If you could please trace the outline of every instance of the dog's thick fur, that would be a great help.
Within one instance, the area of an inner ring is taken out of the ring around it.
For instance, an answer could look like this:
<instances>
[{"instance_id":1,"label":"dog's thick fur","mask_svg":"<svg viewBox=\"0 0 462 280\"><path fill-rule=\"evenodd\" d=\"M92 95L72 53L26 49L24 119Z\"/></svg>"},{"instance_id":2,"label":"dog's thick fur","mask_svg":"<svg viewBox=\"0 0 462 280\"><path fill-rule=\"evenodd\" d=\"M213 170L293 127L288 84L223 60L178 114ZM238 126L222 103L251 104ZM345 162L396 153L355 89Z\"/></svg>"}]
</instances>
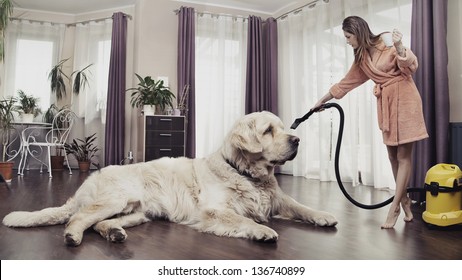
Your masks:
<instances>
[{"instance_id":1,"label":"dog's thick fur","mask_svg":"<svg viewBox=\"0 0 462 280\"><path fill-rule=\"evenodd\" d=\"M298 150L299 138L285 133L280 119L270 112L260 112L247 115L238 121L226 138L224 144L217 152L203 159L173 158L163 158L148 162L122 166L109 166L93 173L64 205L33 212L13 212L4 217L3 224L9 227L32 227L67 223L64 234L64 240L67 245L76 246L81 243L84 231L91 226L105 238L114 242L123 242L127 237L124 228L138 225L157 218L164 218L176 223L188 225L200 231L222 236L252 239L262 241L276 241L279 235L272 229L262 224L272 217L297 220L323 226L334 226L338 223L333 216L327 213L311 209L297 202L282 192L274 175L274 167L294 158Z\"/></svg>"}]
</instances>

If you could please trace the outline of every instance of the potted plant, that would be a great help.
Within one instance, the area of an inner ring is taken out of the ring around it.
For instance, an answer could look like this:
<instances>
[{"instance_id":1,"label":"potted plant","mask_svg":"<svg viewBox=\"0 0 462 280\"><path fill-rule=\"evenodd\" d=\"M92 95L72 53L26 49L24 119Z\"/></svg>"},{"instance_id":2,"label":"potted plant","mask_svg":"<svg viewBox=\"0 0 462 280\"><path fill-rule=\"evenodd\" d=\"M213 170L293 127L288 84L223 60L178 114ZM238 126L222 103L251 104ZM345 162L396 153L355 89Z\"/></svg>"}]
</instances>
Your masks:
<instances>
[{"instance_id":1,"label":"potted plant","mask_svg":"<svg viewBox=\"0 0 462 280\"><path fill-rule=\"evenodd\" d=\"M4 58L5 53L4 52L4 43L5 33L4 33L10 20L10 16L12 15L13 11L13 1L9 0L1 0L0 3L0 62L2 62Z\"/></svg>"},{"instance_id":2,"label":"potted plant","mask_svg":"<svg viewBox=\"0 0 462 280\"><path fill-rule=\"evenodd\" d=\"M67 155L71 154L75 157L79 164L79 170L82 172L88 172L91 164L95 165L99 170L99 164L92 161L99 149L94 143L97 138L95 133L89 136L88 136L83 139L73 139L72 143L67 143L64 145Z\"/></svg>"},{"instance_id":3,"label":"potted plant","mask_svg":"<svg viewBox=\"0 0 462 280\"><path fill-rule=\"evenodd\" d=\"M34 117L39 116L37 115L41 113L41 109L39 107L39 98L35 97L31 95L26 95L24 91L20 90L18 91L19 97L19 105L17 106L17 110L19 111L22 116L22 118L23 122L28 123L33 122Z\"/></svg>"},{"instance_id":4,"label":"potted plant","mask_svg":"<svg viewBox=\"0 0 462 280\"><path fill-rule=\"evenodd\" d=\"M52 68L48 76L48 77L50 81L50 86L52 93L56 95L57 100L59 100L63 98L66 94L66 84L65 80L66 78L69 82L69 77L64 73L63 68L64 63L68 60L70 59L68 58L60 61L54 66Z\"/></svg>"},{"instance_id":5,"label":"potted plant","mask_svg":"<svg viewBox=\"0 0 462 280\"><path fill-rule=\"evenodd\" d=\"M56 171L63 170L64 168L64 156L62 152L62 148L57 147L54 152L55 152L55 154L50 156L51 160L51 169ZM43 117L43 122L52 124L54 119L57 114L63 110L68 108L68 106L66 105L60 108L55 105L56 104L51 104L49 108L44 112ZM67 124L62 121L63 120L58 119L55 123L59 128L65 128ZM63 130L55 130L59 132Z\"/></svg>"},{"instance_id":6,"label":"potted plant","mask_svg":"<svg viewBox=\"0 0 462 280\"><path fill-rule=\"evenodd\" d=\"M154 110L161 114L162 114L167 106L173 107L173 100L175 99L175 95L170 91L169 87L165 86L163 80L156 81L149 76L143 78L139 75L135 73L135 74L139 81L138 86L139 87L127 89L127 91L131 92L131 103L132 107L143 107L143 111L145 115L152 114Z\"/></svg>"},{"instance_id":7,"label":"potted plant","mask_svg":"<svg viewBox=\"0 0 462 280\"><path fill-rule=\"evenodd\" d=\"M11 181L12 177L12 171L14 162L8 160L8 150L10 143L10 139L11 131L14 127L13 126L14 117L12 113L17 112L17 107L15 106L16 100L13 96L2 100L0 100L0 128L2 147L2 159L0 163L0 173L5 181L7 182Z\"/></svg>"},{"instance_id":8,"label":"potted plant","mask_svg":"<svg viewBox=\"0 0 462 280\"><path fill-rule=\"evenodd\" d=\"M90 64L83 68L84 69L74 71L71 75L71 77L74 77L73 84L73 90L74 94L78 95L82 89L84 89L89 83L87 74L88 69L94 64Z\"/></svg>"}]
</instances>

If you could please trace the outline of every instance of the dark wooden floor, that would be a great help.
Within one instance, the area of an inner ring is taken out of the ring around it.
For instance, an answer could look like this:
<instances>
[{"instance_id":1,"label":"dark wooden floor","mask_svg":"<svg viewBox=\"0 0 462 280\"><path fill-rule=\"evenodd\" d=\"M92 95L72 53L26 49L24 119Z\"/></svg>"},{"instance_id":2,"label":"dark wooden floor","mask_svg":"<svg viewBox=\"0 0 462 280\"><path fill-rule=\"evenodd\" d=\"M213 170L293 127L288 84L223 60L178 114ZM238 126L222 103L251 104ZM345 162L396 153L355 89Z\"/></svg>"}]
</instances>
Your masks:
<instances>
[{"instance_id":1,"label":"dark wooden floor","mask_svg":"<svg viewBox=\"0 0 462 280\"><path fill-rule=\"evenodd\" d=\"M421 216L424 206L413 205L415 220L410 223L404 223L401 216L393 230L381 230L380 226L386 215L389 206L376 210L365 210L355 207L343 196L336 183L321 183L300 177L280 175L278 179L283 190L299 201L311 207L331 212L337 217L339 224L334 228L326 228L289 221L273 220L267 224L279 233L280 239L276 244L265 244L242 239L224 238L198 232L188 227L164 221L156 221L127 229L128 237L125 243L119 244L108 242L91 229L86 231L81 247L66 247L63 242L63 225L36 228L14 229L0 225L0 259L5 260L41 259L56 260L89 259L179 260L281 260L362 260L443 259L462 259L462 227L458 225L446 228L430 228L422 222ZM67 172L55 173L51 180L46 174L40 174L36 171L30 171L22 177L15 177L9 185L0 185L0 219L13 210L36 210L46 207L62 205L72 195L87 175L75 171L74 175L68 175ZM357 199L367 204L380 202L389 197L391 193L367 187L348 187L350 193Z\"/></svg>"}]
</instances>

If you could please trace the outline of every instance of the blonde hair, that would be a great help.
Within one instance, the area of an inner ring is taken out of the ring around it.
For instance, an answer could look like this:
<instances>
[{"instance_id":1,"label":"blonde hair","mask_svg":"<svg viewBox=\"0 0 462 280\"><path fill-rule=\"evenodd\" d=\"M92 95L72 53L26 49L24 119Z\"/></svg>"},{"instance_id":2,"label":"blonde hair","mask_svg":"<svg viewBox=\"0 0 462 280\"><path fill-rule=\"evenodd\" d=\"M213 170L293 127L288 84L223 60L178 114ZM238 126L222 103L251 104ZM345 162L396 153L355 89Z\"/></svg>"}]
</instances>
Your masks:
<instances>
[{"instance_id":1,"label":"blonde hair","mask_svg":"<svg viewBox=\"0 0 462 280\"><path fill-rule=\"evenodd\" d=\"M354 63L359 64L364 58L364 54L367 50L369 48L377 45L380 39L380 34L376 35L372 33L366 21L358 16L349 16L343 20L342 26L342 30L356 36L358 44L358 47L354 51L355 59Z\"/></svg>"}]
</instances>

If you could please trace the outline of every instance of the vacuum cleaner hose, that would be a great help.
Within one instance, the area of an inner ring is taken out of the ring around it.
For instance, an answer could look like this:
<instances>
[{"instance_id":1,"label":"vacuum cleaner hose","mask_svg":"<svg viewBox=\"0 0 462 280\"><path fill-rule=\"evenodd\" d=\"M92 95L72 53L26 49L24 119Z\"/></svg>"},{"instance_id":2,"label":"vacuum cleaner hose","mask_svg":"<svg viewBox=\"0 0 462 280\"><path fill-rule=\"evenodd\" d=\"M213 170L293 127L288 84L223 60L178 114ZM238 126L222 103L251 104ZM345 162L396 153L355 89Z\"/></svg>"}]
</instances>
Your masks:
<instances>
[{"instance_id":1,"label":"vacuum cleaner hose","mask_svg":"<svg viewBox=\"0 0 462 280\"><path fill-rule=\"evenodd\" d=\"M339 168L339 160L341 144L343 135L344 125L344 114L343 110L339 104L335 103L325 103L319 107L311 110L303 117L295 120L295 121L290 128L295 129L299 124L307 119L315 112L316 112L333 107L337 109L339 113L340 119L338 138L336 146L335 155L335 160L334 164L336 179L341 190L345 197L352 203L356 206L361 208L370 210L373 209L377 209L385 206L389 204L393 201L394 195L385 201L381 202L381 203L369 205L360 203L350 196L348 192L346 191L341 179ZM425 191L423 188L409 188L406 192Z\"/></svg>"}]
</instances>

